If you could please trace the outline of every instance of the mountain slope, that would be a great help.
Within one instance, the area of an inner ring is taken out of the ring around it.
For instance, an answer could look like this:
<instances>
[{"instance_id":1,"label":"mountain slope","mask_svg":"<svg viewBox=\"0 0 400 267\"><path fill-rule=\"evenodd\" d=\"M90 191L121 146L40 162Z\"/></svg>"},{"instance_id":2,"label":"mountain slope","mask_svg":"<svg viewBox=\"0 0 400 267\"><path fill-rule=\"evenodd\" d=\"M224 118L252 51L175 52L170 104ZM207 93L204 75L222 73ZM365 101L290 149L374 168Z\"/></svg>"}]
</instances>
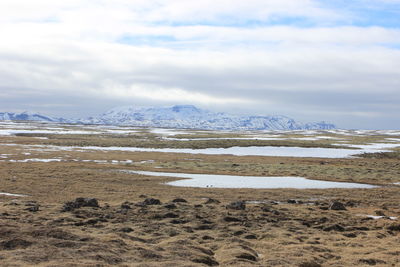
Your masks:
<instances>
[{"instance_id":1,"label":"mountain slope","mask_svg":"<svg viewBox=\"0 0 400 267\"><path fill-rule=\"evenodd\" d=\"M0 120L6 120L25 121L38 121L57 122L61 122L61 120L50 117L36 113L31 113L26 111L26 112L19 113L7 112L0 112Z\"/></svg>"},{"instance_id":2,"label":"mountain slope","mask_svg":"<svg viewBox=\"0 0 400 267\"><path fill-rule=\"evenodd\" d=\"M336 128L333 124L322 122L302 124L286 116L245 116L233 115L225 113L218 113L200 109L191 105L177 105L170 107L151 107L147 108L127 106L114 108L98 116L78 120L49 117L41 114L24 112L19 114L15 113L0 113L0 120L25 120L70 123L93 124L123 125L153 127L178 128L218 130L300 130L307 129L326 130Z\"/></svg>"},{"instance_id":3,"label":"mountain slope","mask_svg":"<svg viewBox=\"0 0 400 267\"><path fill-rule=\"evenodd\" d=\"M216 113L200 109L191 105L179 105L171 107L162 107L138 108L130 106L113 108L97 117L80 121L84 123L130 125L155 127L178 128L204 129L215 130L290 130L313 129L335 129L334 125L323 122L303 124L285 116L244 116L232 115L224 113Z\"/></svg>"}]
</instances>

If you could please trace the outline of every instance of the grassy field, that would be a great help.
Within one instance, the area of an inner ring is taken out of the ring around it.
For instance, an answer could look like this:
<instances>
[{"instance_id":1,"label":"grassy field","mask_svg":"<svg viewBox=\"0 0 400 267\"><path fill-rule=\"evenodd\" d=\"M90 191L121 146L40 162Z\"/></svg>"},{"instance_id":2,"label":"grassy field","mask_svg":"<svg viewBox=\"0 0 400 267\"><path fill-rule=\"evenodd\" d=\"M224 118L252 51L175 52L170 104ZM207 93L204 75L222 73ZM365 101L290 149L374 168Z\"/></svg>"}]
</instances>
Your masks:
<instances>
[{"instance_id":1,"label":"grassy field","mask_svg":"<svg viewBox=\"0 0 400 267\"><path fill-rule=\"evenodd\" d=\"M54 134L24 133L17 136L0 136L0 192L23 194L24 197L0 195L0 266L303 266L400 266L400 205L400 181L399 151L370 154L357 158L343 158L339 159L217 155L66 149L47 149L30 145L95 146L124 146L194 148L240 146L272 146L331 147L341 141L343 145L381 142L398 136L378 134L371 136L346 136L326 132L313 135L334 137L315 140L298 140L290 138L310 138L306 133L283 133L279 140L236 140L220 138L245 138L249 134L241 133L193 132L174 136L161 136L144 129L128 134L97 133L93 134ZM172 177L156 177L125 173L120 170L137 170L258 176L299 176L320 180L367 183L381 186L373 189L229 189L172 187L164 183L177 179ZM79 207L63 212L66 202L74 201L78 197L97 198L99 207ZM336 210L330 206L335 202L342 203L344 209ZM170 140L178 139L217 138L221 140ZM26 159L60 160L52 162L33 162ZM232 202L242 203L238 209Z\"/></svg>"}]
</instances>

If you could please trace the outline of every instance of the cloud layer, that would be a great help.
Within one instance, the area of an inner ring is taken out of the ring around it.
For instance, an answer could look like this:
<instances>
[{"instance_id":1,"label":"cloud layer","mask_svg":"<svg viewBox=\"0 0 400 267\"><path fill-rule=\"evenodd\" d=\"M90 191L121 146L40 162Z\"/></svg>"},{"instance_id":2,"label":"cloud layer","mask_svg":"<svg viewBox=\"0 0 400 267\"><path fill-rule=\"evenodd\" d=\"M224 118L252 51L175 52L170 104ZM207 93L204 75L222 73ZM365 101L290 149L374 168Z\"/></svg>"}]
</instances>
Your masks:
<instances>
[{"instance_id":1,"label":"cloud layer","mask_svg":"<svg viewBox=\"0 0 400 267\"><path fill-rule=\"evenodd\" d=\"M0 2L0 32L3 40L0 44L0 102L3 110L14 111L29 109L56 115L84 116L103 111L116 105L152 105L193 104L215 110L262 114L285 114L300 120L330 120L343 127L352 128L400 128L400 121L400 33L399 22L395 19L400 13L400 1L392 0L370 1L366 0L348 1L278 0L269 1L257 0L241 1L237 0L203 1L182 0L158 1L127 0L101 1L58 1L38 0L33 3L20 0L6 0Z\"/></svg>"}]
</instances>

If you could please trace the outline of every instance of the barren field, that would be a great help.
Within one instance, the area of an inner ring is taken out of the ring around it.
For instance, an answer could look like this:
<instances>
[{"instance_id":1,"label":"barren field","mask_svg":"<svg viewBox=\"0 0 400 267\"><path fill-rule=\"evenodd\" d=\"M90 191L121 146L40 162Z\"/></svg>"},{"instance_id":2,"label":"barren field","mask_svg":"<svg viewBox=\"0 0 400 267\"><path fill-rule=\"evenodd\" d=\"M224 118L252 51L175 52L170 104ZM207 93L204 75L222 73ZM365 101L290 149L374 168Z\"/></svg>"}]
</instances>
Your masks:
<instances>
[{"instance_id":1,"label":"barren field","mask_svg":"<svg viewBox=\"0 0 400 267\"><path fill-rule=\"evenodd\" d=\"M223 132L70 125L57 125L34 123L2 123L0 129L0 266L281 266L315 267L322 266L400 266L400 131L359 131ZM165 184L180 178L131 174L126 170L184 173L256 176L298 176L316 180L369 184L378 186L371 189L294 189L248 189L176 187ZM206 149L233 147L270 147L278 149L322 149L326 152L342 149L359 151L360 155L347 157L290 156L218 154ZM171 152L153 149L176 149Z\"/></svg>"}]
</instances>

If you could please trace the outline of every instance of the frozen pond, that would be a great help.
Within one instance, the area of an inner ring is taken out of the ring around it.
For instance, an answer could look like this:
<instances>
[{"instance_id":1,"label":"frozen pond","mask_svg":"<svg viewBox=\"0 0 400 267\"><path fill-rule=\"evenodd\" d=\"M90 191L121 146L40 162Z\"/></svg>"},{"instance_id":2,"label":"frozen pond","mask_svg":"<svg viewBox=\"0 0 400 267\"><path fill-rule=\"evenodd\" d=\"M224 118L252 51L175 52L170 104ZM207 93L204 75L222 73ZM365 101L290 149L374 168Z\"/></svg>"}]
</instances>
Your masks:
<instances>
[{"instance_id":1,"label":"frozen pond","mask_svg":"<svg viewBox=\"0 0 400 267\"><path fill-rule=\"evenodd\" d=\"M365 153L384 152L383 148L387 149L396 146L392 144L388 146L384 144L377 145L363 146L358 149L315 148L293 147L260 146L240 147L218 148L192 149L159 148L118 147L95 147L91 146L85 147L78 147L78 149L101 150L109 150L132 151L155 152L180 153L200 154L223 155L250 156L270 156L293 157L310 157L333 158L346 158L358 154Z\"/></svg>"},{"instance_id":2,"label":"frozen pond","mask_svg":"<svg viewBox=\"0 0 400 267\"><path fill-rule=\"evenodd\" d=\"M61 150L66 151L78 150L83 151L89 150L108 151L150 152L182 153L197 154L225 155L248 156L269 156L292 157L308 157L331 158L347 158L358 154L367 153L372 153L388 151L387 149L399 146L399 144L370 144L368 145L351 145L355 149L325 148L315 148L293 147L261 146L240 147L218 148L193 149L159 148L122 147L110 147L88 146L83 147L77 146L62 146L40 145L19 145L32 150L48 151L57 151ZM0 145L19 146L16 144L0 144Z\"/></svg>"},{"instance_id":3,"label":"frozen pond","mask_svg":"<svg viewBox=\"0 0 400 267\"><path fill-rule=\"evenodd\" d=\"M307 179L302 177L269 177L247 176L218 175L202 174L169 173L161 172L135 171L127 171L125 172L143 175L156 176L161 176L183 178L185 179L167 183L168 185L184 187L196 187L205 188L209 187L214 188L247 188L270 189L284 188L307 189L347 188L374 188L377 186L366 184L353 183L333 182Z\"/></svg>"}]
</instances>

